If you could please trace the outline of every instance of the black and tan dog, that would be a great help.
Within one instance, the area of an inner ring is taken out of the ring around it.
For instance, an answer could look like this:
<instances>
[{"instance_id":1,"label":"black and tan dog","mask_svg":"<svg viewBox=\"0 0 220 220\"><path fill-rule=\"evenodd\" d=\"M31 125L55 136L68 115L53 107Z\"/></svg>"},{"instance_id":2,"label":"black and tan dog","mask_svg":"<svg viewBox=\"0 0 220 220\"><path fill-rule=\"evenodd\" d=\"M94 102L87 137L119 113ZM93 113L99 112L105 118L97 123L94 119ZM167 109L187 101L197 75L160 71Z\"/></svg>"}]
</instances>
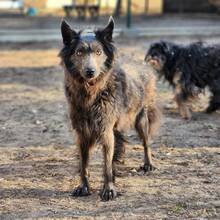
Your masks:
<instances>
[{"instance_id":1,"label":"black and tan dog","mask_svg":"<svg viewBox=\"0 0 220 220\"><path fill-rule=\"evenodd\" d=\"M197 98L198 94L202 92L208 86L212 94L210 101L209 106L206 111L210 113L220 108L220 46L204 46L201 42L193 43L187 46L182 46L168 42L159 42L151 45L146 55L145 60L148 63L157 71L160 77L162 76L173 86L175 93L175 99L177 103L179 110L180 114L183 118L188 119L191 117L190 107L190 103Z\"/></svg>"},{"instance_id":2,"label":"black and tan dog","mask_svg":"<svg viewBox=\"0 0 220 220\"><path fill-rule=\"evenodd\" d=\"M123 131L134 125L143 143L144 149L144 166L141 167L145 171L150 171L154 169L152 162L151 153L149 142L152 136L158 128L159 123L160 113L156 105L155 80L153 76L151 77L146 74L141 75L131 76L123 71L117 64L112 38L114 26L113 18L110 18L108 25L104 29L99 29L91 33L76 32L63 20L61 28L64 46L60 53L65 74L65 92L69 107L72 126L77 135L81 158L81 185L74 190L72 196L86 196L90 194L88 178L88 172L89 154L92 147L98 143L103 146L104 158L104 186L101 195L102 200L110 200L116 197L116 192L113 185L113 160L116 161L123 159L125 140L123 136Z\"/></svg>"}]
</instances>

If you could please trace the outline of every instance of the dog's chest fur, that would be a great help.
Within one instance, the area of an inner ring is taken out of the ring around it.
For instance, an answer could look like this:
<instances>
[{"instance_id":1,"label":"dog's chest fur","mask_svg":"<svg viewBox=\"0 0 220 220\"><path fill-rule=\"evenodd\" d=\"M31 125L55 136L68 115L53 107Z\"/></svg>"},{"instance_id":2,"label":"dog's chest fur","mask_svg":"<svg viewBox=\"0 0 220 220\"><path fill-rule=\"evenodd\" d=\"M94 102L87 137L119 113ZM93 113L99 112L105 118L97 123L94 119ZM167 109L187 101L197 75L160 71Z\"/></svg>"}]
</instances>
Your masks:
<instances>
[{"instance_id":1,"label":"dog's chest fur","mask_svg":"<svg viewBox=\"0 0 220 220\"><path fill-rule=\"evenodd\" d=\"M106 124L108 124L108 121L114 120L115 110L114 108L115 104L115 90L113 85L109 82L105 85L103 89L99 89L97 85L86 88L85 86L77 86L73 84L66 80L65 87L65 91L68 102L69 103L70 113L73 129L74 129L83 136L88 138L92 137L96 137L97 140L101 134L105 131Z\"/></svg>"}]
</instances>

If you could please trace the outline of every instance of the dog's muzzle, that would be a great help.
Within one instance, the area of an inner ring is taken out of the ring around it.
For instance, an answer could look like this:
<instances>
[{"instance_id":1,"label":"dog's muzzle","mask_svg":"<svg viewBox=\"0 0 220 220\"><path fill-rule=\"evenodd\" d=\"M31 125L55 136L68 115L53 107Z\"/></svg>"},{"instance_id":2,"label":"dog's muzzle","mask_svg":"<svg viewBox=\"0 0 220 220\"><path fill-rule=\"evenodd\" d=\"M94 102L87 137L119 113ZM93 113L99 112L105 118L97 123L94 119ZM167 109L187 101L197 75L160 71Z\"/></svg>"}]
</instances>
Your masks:
<instances>
[{"instance_id":1,"label":"dog's muzzle","mask_svg":"<svg viewBox=\"0 0 220 220\"><path fill-rule=\"evenodd\" d=\"M89 80L90 79L94 78L96 71L94 68L90 68L86 69L86 76Z\"/></svg>"},{"instance_id":2,"label":"dog's muzzle","mask_svg":"<svg viewBox=\"0 0 220 220\"><path fill-rule=\"evenodd\" d=\"M157 66L159 63L158 59L154 57L147 55L145 58L145 62L153 66Z\"/></svg>"}]
</instances>

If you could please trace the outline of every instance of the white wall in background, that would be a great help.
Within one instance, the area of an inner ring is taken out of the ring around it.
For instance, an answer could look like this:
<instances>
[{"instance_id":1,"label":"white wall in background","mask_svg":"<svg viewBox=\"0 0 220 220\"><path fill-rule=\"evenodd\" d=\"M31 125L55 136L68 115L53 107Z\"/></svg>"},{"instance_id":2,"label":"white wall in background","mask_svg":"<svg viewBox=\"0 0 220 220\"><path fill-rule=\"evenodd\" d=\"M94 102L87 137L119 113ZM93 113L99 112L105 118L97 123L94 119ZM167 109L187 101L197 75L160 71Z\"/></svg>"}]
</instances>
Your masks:
<instances>
[{"instance_id":1,"label":"white wall in background","mask_svg":"<svg viewBox=\"0 0 220 220\"><path fill-rule=\"evenodd\" d=\"M64 6L62 5L67 5L72 4L72 0L47 0L46 7L49 8L60 8ZM107 7L114 8L116 4L116 0L101 0L101 7Z\"/></svg>"},{"instance_id":2,"label":"white wall in background","mask_svg":"<svg viewBox=\"0 0 220 220\"><path fill-rule=\"evenodd\" d=\"M46 7L49 8L61 8L65 5L70 5L72 2L72 0L47 0Z\"/></svg>"},{"instance_id":3,"label":"white wall in background","mask_svg":"<svg viewBox=\"0 0 220 220\"><path fill-rule=\"evenodd\" d=\"M12 9L21 8L23 3L22 4L22 0L15 0L17 1L9 0L0 0L0 8L3 9Z\"/></svg>"}]
</instances>

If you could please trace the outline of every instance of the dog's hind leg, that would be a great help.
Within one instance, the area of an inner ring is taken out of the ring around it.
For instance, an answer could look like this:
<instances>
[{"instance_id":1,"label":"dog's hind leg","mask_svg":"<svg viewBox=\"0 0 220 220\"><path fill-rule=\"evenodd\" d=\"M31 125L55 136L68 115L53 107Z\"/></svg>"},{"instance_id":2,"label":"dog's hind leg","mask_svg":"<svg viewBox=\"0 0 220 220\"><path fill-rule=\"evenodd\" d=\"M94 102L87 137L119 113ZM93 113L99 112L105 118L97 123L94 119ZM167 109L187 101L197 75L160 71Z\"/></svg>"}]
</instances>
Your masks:
<instances>
[{"instance_id":1,"label":"dog's hind leg","mask_svg":"<svg viewBox=\"0 0 220 220\"><path fill-rule=\"evenodd\" d=\"M125 150L125 143L127 143L127 141L124 136L120 131L116 130L114 130L115 145L114 149L113 164L113 180L115 183L115 176L116 176L120 173L117 173L117 165L122 164L124 164Z\"/></svg>"},{"instance_id":2,"label":"dog's hind leg","mask_svg":"<svg viewBox=\"0 0 220 220\"><path fill-rule=\"evenodd\" d=\"M120 163L124 163L125 147L125 143L126 141L122 133L116 130L114 130L115 144L114 153L113 162Z\"/></svg>"},{"instance_id":3,"label":"dog's hind leg","mask_svg":"<svg viewBox=\"0 0 220 220\"><path fill-rule=\"evenodd\" d=\"M218 109L220 109L220 88L216 87L218 88L214 87L216 88L212 89L212 92L213 94L210 100L208 108L206 110L207 113L211 113L217 110Z\"/></svg>"},{"instance_id":4,"label":"dog's hind leg","mask_svg":"<svg viewBox=\"0 0 220 220\"><path fill-rule=\"evenodd\" d=\"M139 135L139 136L143 143L144 151L144 164L145 165L141 166L141 170L145 171L145 172L154 170L155 168L152 163L152 159L151 150L150 144L151 138L155 132L158 128L159 124L159 111L156 107L154 108L149 108L145 107L147 108L143 108L139 114L137 115L136 120L135 127Z\"/></svg>"},{"instance_id":5,"label":"dog's hind leg","mask_svg":"<svg viewBox=\"0 0 220 220\"><path fill-rule=\"evenodd\" d=\"M89 176L88 170L89 156L89 152L93 144L88 142L88 141L83 140L83 138L79 138L79 142L80 156L80 170L81 184L70 194L73 196L77 197L82 196L86 196L90 195L90 190L88 178Z\"/></svg>"}]
</instances>

